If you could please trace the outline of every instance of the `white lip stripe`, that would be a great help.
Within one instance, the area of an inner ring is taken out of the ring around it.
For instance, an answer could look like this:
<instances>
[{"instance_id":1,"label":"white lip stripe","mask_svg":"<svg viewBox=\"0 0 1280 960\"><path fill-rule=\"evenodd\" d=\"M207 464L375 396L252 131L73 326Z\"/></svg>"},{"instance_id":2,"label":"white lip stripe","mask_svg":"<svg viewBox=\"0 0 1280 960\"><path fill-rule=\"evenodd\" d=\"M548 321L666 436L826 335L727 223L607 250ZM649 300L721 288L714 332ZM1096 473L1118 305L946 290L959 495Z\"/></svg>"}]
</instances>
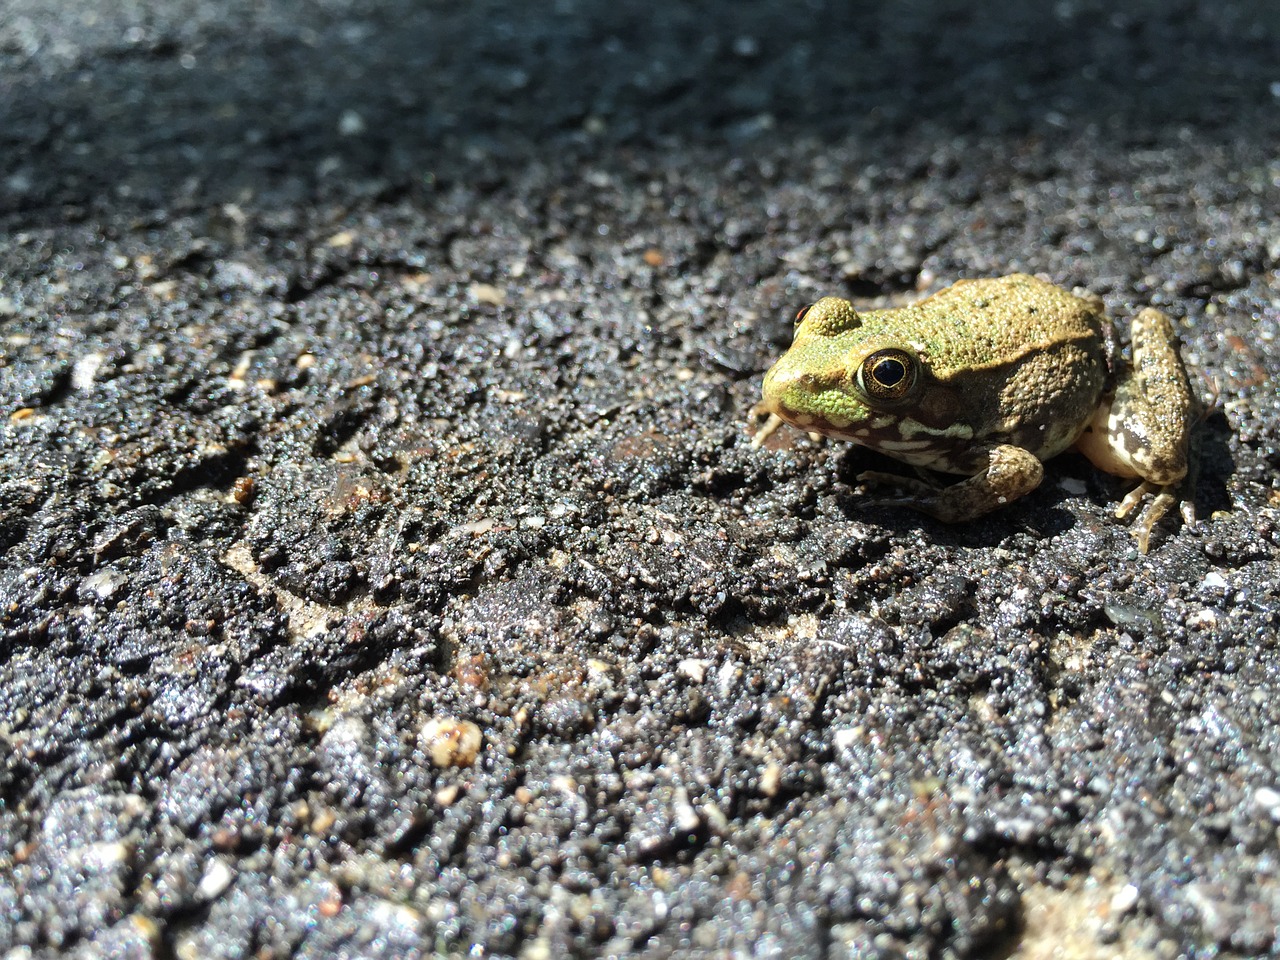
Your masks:
<instances>
[{"instance_id":1,"label":"white lip stripe","mask_svg":"<svg viewBox=\"0 0 1280 960\"><path fill-rule=\"evenodd\" d=\"M890 414L863 421L851 429L853 421L843 418L786 411L785 420L800 429L859 444L892 456L898 455L911 458L913 462L924 462L915 458L937 448L941 458L950 444L956 441L971 440L975 434L971 425L956 423L942 430L935 429L908 418L899 418Z\"/></svg>"},{"instance_id":2,"label":"white lip stripe","mask_svg":"<svg viewBox=\"0 0 1280 960\"><path fill-rule=\"evenodd\" d=\"M931 440L892 440L878 439L873 443L868 445L885 452L906 452L926 449L933 445ZM865 434L862 439L867 439Z\"/></svg>"},{"instance_id":3,"label":"white lip stripe","mask_svg":"<svg viewBox=\"0 0 1280 960\"><path fill-rule=\"evenodd\" d=\"M958 439L973 439L973 430L971 426L961 423L954 423L943 429L932 428L911 420L904 420L900 422L899 432L903 437L912 437L922 435L935 438Z\"/></svg>"}]
</instances>

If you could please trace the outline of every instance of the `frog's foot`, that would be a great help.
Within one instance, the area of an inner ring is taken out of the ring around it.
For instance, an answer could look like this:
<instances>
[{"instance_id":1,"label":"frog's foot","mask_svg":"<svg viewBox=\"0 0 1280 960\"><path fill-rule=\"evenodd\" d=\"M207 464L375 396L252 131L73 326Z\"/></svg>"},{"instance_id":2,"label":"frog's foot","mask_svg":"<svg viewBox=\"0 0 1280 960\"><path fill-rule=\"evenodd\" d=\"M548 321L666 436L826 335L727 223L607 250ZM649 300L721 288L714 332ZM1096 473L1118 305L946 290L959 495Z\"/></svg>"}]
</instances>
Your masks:
<instances>
[{"instance_id":1,"label":"frog's foot","mask_svg":"<svg viewBox=\"0 0 1280 960\"><path fill-rule=\"evenodd\" d=\"M765 423L754 434L751 441L752 448L757 449L763 446L772 435L781 427L787 425L785 420L774 413L770 412L764 403L756 403L749 412L749 418L753 420L763 416L767 418ZM806 432L809 439L816 443L823 439L823 435L815 432Z\"/></svg>"},{"instance_id":2,"label":"frog's foot","mask_svg":"<svg viewBox=\"0 0 1280 960\"><path fill-rule=\"evenodd\" d=\"M752 407L749 413L749 417L754 420L762 416L767 416L765 423L757 429L751 441L752 448L757 449L763 446L768 439L785 423L777 414L770 412L763 403L759 403Z\"/></svg>"},{"instance_id":3,"label":"frog's foot","mask_svg":"<svg viewBox=\"0 0 1280 960\"><path fill-rule=\"evenodd\" d=\"M947 487L937 488L922 481L874 472L862 473L859 481L875 483L890 482L899 489L909 492L911 496L872 500L867 503L873 506L903 506L926 513L943 522L954 523L966 521L993 511L1037 488L1043 477L1043 467L1040 461L1027 450L1011 445L1001 445L990 450L987 468L983 472Z\"/></svg>"},{"instance_id":4,"label":"frog's foot","mask_svg":"<svg viewBox=\"0 0 1280 960\"><path fill-rule=\"evenodd\" d=\"M1148 493L1155 493L1154 497L1134 522L1131 532L1138 542L1138 550L1144 555L1148 552L1150 536L1154 526L1178 501L1178 497L1169 488L1148 481L1144 481L1127 494L1117 507L1114 514L1117 519L1125 519L1135 510Z\"/></svg>"},{"instance_id":5,"label":"frog's foot","mask_svg":"<svg viewBox=\"0 0 1280 960\"><path fill-rule=\"evenodd\" d=\"M1185 526L1192 530L1196 524L1196 516L1194 502L1186 493L1188 482L1174 485L1163 485L1149 481L1143 481L1125 496L1114 512L1115 517L1122 520L1128 518L1149 493L1154 495L1133 523L1131 532L1138 542L1139 552L1145 555L1148 551L1150 536L1155 524L1167 514L1172 507L1178 506Z\"/></svg>"}]
</instances>

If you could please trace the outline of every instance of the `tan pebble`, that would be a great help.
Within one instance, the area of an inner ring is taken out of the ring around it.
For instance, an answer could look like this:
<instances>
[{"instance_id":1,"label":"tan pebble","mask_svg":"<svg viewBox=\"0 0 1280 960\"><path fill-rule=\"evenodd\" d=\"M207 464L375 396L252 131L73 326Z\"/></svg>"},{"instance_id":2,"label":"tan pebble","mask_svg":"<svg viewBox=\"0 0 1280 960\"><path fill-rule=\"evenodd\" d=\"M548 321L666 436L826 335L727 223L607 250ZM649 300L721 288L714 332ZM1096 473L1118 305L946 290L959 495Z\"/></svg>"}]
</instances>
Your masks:
<instances>
[{"instance_id":1,"label":"tan pebble","mask_svg":"<svg viewBox=\"0 0 1280 960\"><path fill-rule=\"evenodd\" d=\"M340 892L335 892L325 899L320 902L317 906L317 910L320 915L325 918L330 919L338 915L341 911L343 903Z\"/></svg>"},{"instance_id":2,"label":"tan pebble","mask_svg":"<svg viewBox=\"0 0 1280 960\"><path fill-rule=\"evenodd\" d=\"M435 801L440 807L445 808L452 806L457 800L461 794L461 790L457 784L452 784L439 790L435 795Z\"/></svg>"},{"instance_id":3,"label":"tan pebble","mask_svg":"<svg viewBox=\"0 0 1280 960\"><path fill-rule=\"evenodd\" d=\"M254 477L242 476L235 480L232 490L232 497L235 502L239 504L246 504L253 499L255 484Z\"/></svg>"},{"instance_id":4,"label":"tan pebble","mask_svg":"<svg viewBox=\"0 0 1280 960\"><path fill-rule=\"evenodd\" d=\"M772 799L778 794L781 785L782 769L776 762L770 761L764 768L760 776L759 787L761 794Z\"/></svg>"},{"instance_id":5,"label":"tan pebble","mask_svg":"<svg viewBox=\"0 0 1280 960\"><path fill-rule=\"evenodd\" d=\"M473 764L482 745L483 738L479 727L474 723L451 717L431 719L424 723L419 736L419 742L434 765L441 768L466 767Z\"/></svg>"},{"instance_id":6,"label":"tan pebble","mask_svg":"<svg viewBox=\"0 0 1280 960\"><path fill-rule=\"evenodd\" d=\"M491 284L475 283L470 285L468 292L471 298L478 302L495 306L501 306L505 304L507 297L506 291Z\"/></svg>"}]
</instances>

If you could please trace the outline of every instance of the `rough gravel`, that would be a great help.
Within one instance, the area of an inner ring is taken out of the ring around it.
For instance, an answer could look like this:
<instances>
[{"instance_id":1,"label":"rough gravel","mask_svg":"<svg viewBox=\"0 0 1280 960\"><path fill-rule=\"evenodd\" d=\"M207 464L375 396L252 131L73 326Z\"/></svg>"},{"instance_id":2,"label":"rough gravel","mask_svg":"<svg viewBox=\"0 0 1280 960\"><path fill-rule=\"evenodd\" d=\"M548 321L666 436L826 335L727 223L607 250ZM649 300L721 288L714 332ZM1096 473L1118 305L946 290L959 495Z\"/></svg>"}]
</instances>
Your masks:
<instances>
[{"instance_id":1,"label":"rough gravel","mask_svg":"<svg viewBox=\"0 0 1280 960\"><path fill-rule=\"evenodd\" d=\"M1280 14L1263 3L1032 2L991 15L979 4L518 2L0 0L0 957L37 958L597 957L1194 958L1274 955L1280 948L1280 222ZM755 450L748 411L800 305L832 292L872 306L903 301L961 278L1020 271L1093 290L1120 318L1149 303L1172 314L1213 413L1206 419L1196 528L1163 521L1146 557L1111 512L1125 485L1070 454L1051 462L1041 490L986 520L958 528L862 503L856 474L894 465L864 450L783 432Z\"/></svg>"}]
</instances>

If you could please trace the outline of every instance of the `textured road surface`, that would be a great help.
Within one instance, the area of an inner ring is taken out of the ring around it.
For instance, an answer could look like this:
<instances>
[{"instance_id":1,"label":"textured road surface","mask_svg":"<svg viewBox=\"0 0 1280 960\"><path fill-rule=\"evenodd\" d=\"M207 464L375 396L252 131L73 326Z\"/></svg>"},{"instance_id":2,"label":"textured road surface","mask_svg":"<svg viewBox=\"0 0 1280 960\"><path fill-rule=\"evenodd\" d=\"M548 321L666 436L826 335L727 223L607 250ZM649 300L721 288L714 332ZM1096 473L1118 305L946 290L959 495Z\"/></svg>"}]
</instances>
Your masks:
<instances>
[{"instance_id":1,"label":"textured road surface","mask_svg":"<svg viewBox=\"0 0 1280 960\"><path fill-rule=\"evenodd\" d=\"M967 2L800 4L351 0L0 0L0 957L404 957L1211 957L1280 951L1280 398L1280 13L1253 2L1030 2L994 17ZM960 278L1020 271L1095 291L1119 317L1149 302L1171 313L1214 412L1205 422L1198 528L1162 522L1146 557L1110 512L1125 486L1070 454L1051 463L1041 490L985 521L957 528L864 504L855 475L893 465L865 451L785 432L754 450L747 412L799 306L829 292L870 304L897 303Z\"/></svg>"}]
</instances>

